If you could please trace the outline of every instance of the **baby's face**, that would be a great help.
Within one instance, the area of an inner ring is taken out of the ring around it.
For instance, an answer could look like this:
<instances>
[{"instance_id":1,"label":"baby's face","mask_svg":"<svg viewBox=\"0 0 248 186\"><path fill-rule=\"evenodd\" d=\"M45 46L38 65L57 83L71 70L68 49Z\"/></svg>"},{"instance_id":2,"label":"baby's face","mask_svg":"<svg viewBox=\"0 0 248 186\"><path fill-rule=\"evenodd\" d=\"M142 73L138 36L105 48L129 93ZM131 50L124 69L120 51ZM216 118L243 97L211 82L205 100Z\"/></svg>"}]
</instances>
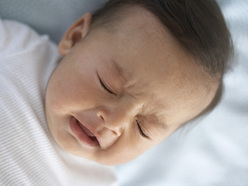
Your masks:
<instances>
[{"instance_id":1,"label":"baby's face","mask_svg":"<svg viewBox=\"0 0 248 186\"><path fill-rule=\"evenodd\" d=\"M198 114L210 103L216 92L217 85L209 85L203 82L206 78L194 63L192 59L178 44L153 16L146 12L140 10L140 12L126 17L114 32L109 32L102 29L97 29L85 37L90 21L90 15L85 16L69 30L59 45L59 51L64 57L52 75L47 87L46 104L47 121L52 135L58 145L68 152L100 163L112 165L124 163L137 157L166 138L185 122L193 118Z\"/></svg>"}]
</instances>

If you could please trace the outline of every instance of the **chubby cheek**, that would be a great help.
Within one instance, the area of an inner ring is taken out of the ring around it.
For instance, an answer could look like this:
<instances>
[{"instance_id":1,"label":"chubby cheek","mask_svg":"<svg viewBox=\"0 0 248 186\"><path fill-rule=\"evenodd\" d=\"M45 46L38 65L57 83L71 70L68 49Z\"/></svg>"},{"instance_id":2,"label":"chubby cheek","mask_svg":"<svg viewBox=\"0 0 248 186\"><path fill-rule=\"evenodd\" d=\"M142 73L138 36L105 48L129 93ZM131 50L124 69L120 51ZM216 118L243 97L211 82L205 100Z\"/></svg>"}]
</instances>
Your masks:
<instances>
[{"instance_id":1,"label":"chubby cheek","mask_svg":"<svg viewBox=\"0 0 248 186\"><path fill-rule=\"evenodd\" d=\"M133 160L141 155L150 149L156 146L170 136L175 130L169 130L166 132L158 132L153 134L157 134L157 136L152 140L141 139L143 138L135 135L130 136L126 134L125 138L119 140L111 147L99 154L98 155L98 162L107 165L116 165L125 163Z\"/></svg>"},{"instance_id":2,"label":"chubby cheek","mask_svg":"<svg viewBox=\"0 0 248 186\"><path fill-rule=\"evenodd\" d=\"M99 163L106 165L118 165L123 164L130 161L134 159L143 153L144 152L137 148L136 149L131 146L127 144L123 146L119 146L118 148L114 148L114 147L100 153L97 153L96 161Z\"/></svg>"},{"instance_id":3,"label":"chubby cheek","mask_svg":"<svg viewBox=\"0 0 248 186\"><path fill-rule=\"evenodd\" d=\"M125 133L121 138L116 141L113 145L105 150L101 150L97 155L96 157L96 161L102 164L109 165L117 165L125 163L130 161L136 158L151 148L156 145L153 142L142 139L143 138L132 134Z\"/></svg>"},{"instance_id":4,"label":"chubby cheek","mask_svg":"<svg viewBox=\"0 0 248 186\"><path fill-rule=\"evenodd\" d=\"M82 72L71 67L67 68L64 66L59 66L55 71L50 80L48 84L47 91L47 100L52 110L62 114L65 112L81 111L83 106L89 106L90 102L94 95L95 89L95 82L92 76L92 72L88 71Z\"/></svg>"}]
</instances>

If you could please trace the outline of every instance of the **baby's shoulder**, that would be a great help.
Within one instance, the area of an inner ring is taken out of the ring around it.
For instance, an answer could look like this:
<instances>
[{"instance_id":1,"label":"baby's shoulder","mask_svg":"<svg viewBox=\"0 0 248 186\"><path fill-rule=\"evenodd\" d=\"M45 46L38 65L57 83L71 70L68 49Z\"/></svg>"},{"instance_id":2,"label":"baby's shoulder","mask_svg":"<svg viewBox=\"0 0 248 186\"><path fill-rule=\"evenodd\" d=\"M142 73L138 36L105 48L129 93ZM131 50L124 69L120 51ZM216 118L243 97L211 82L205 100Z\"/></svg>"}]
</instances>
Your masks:
<instances>
[{"instance_id":1,"label":"baby's shoulder","mask_svg":"<svg viewBox=\"0 0 248 186\"><path fill-rule=\"evenodd\" d=\"M41 44L41 43L48 42L49 40L47 36L41 36L29 26L23 23L12 20L8 20L2 19L0 17L0 58L1 58L21 52L29 50Z\"/></svg>"}]
</instances>

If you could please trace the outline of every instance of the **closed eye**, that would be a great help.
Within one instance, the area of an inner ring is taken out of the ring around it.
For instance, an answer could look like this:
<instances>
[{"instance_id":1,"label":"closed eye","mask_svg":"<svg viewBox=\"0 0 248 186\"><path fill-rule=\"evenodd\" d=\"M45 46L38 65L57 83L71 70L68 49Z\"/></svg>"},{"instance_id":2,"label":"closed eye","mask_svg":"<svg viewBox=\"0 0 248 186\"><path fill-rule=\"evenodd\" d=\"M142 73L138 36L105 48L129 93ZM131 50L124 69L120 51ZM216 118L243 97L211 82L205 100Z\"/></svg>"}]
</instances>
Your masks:
<instances>
[{"instance_id":1,"label":"closed eye","mask_svg":"<svg viewBox=\"0 0 248 186\"><path fill-rule=\"evenodd\" d=\"M142 128L139 123L137 119L136 122L138 127L139 133L140 133L142 137L150 139L149 138L149 136L145 134L143 130L142 129Z\"/></svg>"},{"instance_id":2,"label":"closed eye","mask_svg":"<svg viewBox=\"0 0 248 186\"><path fill-rule=\"evenodd\" d=\"M99 75L98 77L101 85L104 90L111 94L116 95L113 91L110 90L110 88L108 88L108 86L104 83L100 77Z\"/></svg>"}]
</instances>

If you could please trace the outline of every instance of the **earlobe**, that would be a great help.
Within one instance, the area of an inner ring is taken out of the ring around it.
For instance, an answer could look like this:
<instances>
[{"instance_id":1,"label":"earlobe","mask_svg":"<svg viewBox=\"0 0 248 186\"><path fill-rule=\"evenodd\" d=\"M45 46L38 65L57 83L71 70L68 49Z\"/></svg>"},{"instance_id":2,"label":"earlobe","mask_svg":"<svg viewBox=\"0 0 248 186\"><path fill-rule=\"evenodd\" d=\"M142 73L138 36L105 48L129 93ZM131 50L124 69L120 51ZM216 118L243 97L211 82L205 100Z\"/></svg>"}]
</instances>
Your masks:
<instances>
[{"instance_id":1,"label":"earlobe","mask_svg":"<svg viewBox=\"0 0 248 186\"><path fill-rule=\"evenodd\" d=\"M64 35L59 43L58 48L58 52L63 56L65 56L75 44L83 39L87 34L89 30L91 24L92 16L90 13L86 13L72 25L71 26Z\"/></svg>"}]
</instances>

